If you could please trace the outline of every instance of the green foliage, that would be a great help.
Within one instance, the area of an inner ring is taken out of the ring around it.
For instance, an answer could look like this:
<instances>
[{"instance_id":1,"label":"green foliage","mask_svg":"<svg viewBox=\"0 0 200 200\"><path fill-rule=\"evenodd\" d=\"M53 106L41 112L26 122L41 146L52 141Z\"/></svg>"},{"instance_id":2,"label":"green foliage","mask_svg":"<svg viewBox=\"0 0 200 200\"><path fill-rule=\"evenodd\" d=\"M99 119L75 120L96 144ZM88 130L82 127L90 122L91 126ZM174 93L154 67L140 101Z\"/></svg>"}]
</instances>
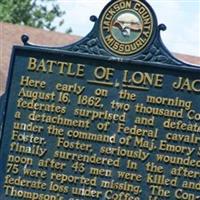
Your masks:
<instances>
[{"instance_id":1,"label":"green foliage","mask_svg":"<svg viewBox=\"0 0 200 200\"><path fill-rule=\"evenodd\" d=\"M57 26L53 24L54 21L58 19L57 23L55 23L59 25L58 26L62 26L64 22L64 20L60 18L65 14L65 13L66 12L61 10L58 4L56 4L56 0L0 0L0 21L16 24L25 25L37 28L43 28L47 30L53 31L56 30ZM71 29L65 32L71 32Z\"/></svg>"}]
</instances>

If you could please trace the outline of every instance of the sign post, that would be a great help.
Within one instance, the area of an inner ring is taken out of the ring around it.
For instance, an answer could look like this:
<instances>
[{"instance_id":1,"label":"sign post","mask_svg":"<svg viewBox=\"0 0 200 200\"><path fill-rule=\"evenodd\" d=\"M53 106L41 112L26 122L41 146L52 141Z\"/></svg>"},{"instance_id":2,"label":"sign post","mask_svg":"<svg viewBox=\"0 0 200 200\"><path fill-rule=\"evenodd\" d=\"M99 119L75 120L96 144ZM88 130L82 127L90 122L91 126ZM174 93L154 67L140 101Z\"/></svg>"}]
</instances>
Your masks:
<instances>
[{"instance_id":1,"label":"sign post","mask_svg":"<svg viewBox=\"0 0 200 200\"><path fill-rule=\"evenodd\" d=\"M43 200L89 200L93 199L120 200L140 200L179 199L198 200L200 187L200 108L199 104L200 86L200 69L196 66L186 64L174 58L164 46L160 37L160 31L165 29L164 25L157 25L157 20L153 10L146 1L130 0L119 0L110 2L103 10L99 18L92 16L91 20L95 22L92 32L80 41L70 46L58 47L43 47L30 44L28 36L21 36L25 46L14 46L10 67L9 78L3 104L3 114L0 153L0 200L20 199Z\"/></svg>"}]
</instances>

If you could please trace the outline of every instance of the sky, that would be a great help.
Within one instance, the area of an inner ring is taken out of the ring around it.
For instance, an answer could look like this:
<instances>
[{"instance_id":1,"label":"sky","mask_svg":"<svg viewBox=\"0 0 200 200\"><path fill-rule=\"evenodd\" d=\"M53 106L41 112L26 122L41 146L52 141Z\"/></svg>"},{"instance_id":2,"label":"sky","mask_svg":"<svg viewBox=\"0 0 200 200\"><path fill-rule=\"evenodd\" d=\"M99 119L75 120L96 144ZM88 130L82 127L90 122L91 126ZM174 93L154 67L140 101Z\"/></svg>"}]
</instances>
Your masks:
<instances>
[{"instance_id":1,"label":"sky","mask_svg":"<svg viewBox=\"0 0 200 200\"><path fill-rule=\"evenodd\" d=\"M162 39L165 45L169 51L173 52L186 54L200 56L200 0L146 0L153 8L157 16L158 20L158 24L163 23L167 26L167 30L164 32L162 32ZM89 18L92 14L98 17L104 6L111 0L57 0L61 8L66 11L65 18L65 23L63 29L57 29L60 31L66 30L66 28L71 27L74 35L86 36L91 30L93 26L93 23L89 21Z\"/></svg>"}]
</instances>

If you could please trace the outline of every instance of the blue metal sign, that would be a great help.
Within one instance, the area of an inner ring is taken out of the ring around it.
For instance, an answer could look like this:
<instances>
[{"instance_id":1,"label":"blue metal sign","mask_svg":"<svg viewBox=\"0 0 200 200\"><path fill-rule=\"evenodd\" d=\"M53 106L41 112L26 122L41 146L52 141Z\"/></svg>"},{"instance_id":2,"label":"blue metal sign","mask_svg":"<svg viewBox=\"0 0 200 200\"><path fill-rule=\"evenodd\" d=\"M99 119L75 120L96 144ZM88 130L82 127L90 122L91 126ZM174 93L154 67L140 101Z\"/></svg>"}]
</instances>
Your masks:
<instances>
[{"instance_id":1,"label":"blue metal sign","mask_svg":"<svg viewBox=\"0 0 200 200\"><path fill-rule=\"evenodd\" d=\"M43 200L89 200L93 199L120 200L137 200L180 199L196 200L200 199L199 191L200 165L200 108L199 104L200 84L200 69L196 66L188 65L174 58L164 46L160 37L160 31L165 29L165 25L157 25L157 20L153 10L146 1L130 0L110 1L104 9L98 19L92 15L91 20L95 22L92 32L78 42L69 46L59 47L43 47L30 44L27 35L22 36L24 47L14 45L6 93L1 100L1 106L0 187L0 199L5 200L20 199Z\"/></svg>"}]
</instances>

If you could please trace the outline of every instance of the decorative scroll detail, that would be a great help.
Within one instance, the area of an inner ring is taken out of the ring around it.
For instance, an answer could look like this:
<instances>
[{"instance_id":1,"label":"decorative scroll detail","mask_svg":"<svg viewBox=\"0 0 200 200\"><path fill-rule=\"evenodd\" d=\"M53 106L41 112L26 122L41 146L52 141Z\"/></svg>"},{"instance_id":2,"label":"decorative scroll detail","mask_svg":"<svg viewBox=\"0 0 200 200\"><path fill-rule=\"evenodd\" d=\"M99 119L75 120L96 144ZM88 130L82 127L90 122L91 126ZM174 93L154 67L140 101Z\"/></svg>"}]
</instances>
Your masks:
<instances>
[{"instance_id":1,"label":"decorative scroll detail","mask_svg":"<svg viewBox=\"0 0 200 200\"><path fill-rule=\"evenodd\" d=\"M86 38L84 42L76 45L76 44L71 47L72 48L66 49L74 52L82 53L85 53L95 55L110 56L110 54L106 51L104 49L101 44L101 43L97 37L96 38L90 39L91 38Z\"/></svg>"},{"instance_id":2,"label":"decorative scroll detail","mask_svg":"<svg viewBox=\"0 0 200 200\"><path fill-rule=\"evenodd\" d=\"M162 48L161 48L157 45L155 44L151 46L148 51L144 51L146 52L142 54L135 58L137 60L150 62L154 63L158 63L173 64L182 64L180 63L168 55L164 52L163 52Z\"/></svg>"},{"instance_id":3,"label":"decorative scroll detail","mask_svg":"<svg viewBox=\"0 0 200 200\"><path fill-rule=\"evenodd\" d=\"M158 27L158 31L157 36L155 39L155 40L145 52L141 54L140 55L135 57L135 59L141 61L145 61L153 63L157 63L172 64L179 65L183 63L174 58L171 54L166 48L163 44L161 39L160 32L160 31L164 31L166 30L166 26L164 24L160 24Z\"/></svg>"},{"instance_id":4,"label":"decorative scroll detail","mask_svg":"<svg viewBox=\"0 0 200 200\"><path fill-rule=\"evenodd\" d=\"M186 64L177 59L169 52L165 46L162 41L160 32L166 30L166 26L164 24L160 24L157 28L157 33L154 39L150 45L142 52L137 55L129 56L125 59L127 60L138 61L142 61L150 63L164 64L179 65ZM97 25L88 36L84 38L76 43L71 45L60 47L48 47L42 46L42 48L60 49L63 50L82 54L93 55L110 57L114 58L115 56L105 49L100 39L99 39L97 27L98 25L98 18L95 16L91 16L90 19L93 22ZM30 43L29 42L29 36L25 35L22 35L21 39L25 46L41 47L41 46ZM116 56L116 60L123 57L119 56Z\"/></svg>"},{"instance_id":5,"label":"decorative scroll detail","mask_svg":"<svg viewBox=\"0 0 200 200\"><path fill-rule=\"evenodd\" d=\"M162 41L160 33L161 31L165 31L167 28L164 24L160 24L157 29L157 34L154 40L150 46L142 53L138 54L140 55L126 57L128 61L129 60L144 61L151 63L155 63L162 64L162 63L166 64L179 65L183 64L182 62L175 58L173 56L167 49L164 45ZM114 55L104 49L101 42L98 37L94 32L93 35L92 40L91 37L84 38L84 40L79 42L78 43L73 45L68 48L65 47L65 49L74 52L93 55L112 56ZM95 18L92 20L94 21L98 20L93 16L91 17Z\"/></svg>"}]
</instances>

